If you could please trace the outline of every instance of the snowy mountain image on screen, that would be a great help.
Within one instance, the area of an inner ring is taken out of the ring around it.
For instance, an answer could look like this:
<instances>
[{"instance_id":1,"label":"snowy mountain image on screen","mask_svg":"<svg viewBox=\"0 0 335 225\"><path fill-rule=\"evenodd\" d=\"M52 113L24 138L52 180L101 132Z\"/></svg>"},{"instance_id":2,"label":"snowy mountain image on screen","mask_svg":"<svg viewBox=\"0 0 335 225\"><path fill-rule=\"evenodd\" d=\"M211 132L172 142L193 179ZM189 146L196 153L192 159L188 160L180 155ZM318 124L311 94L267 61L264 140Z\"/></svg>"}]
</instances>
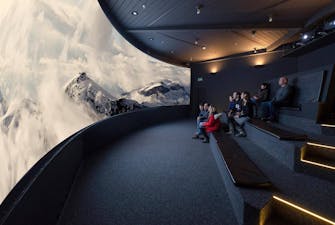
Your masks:
<instances>
[{"instance_id":1,"label":"snowy mountain image on screen","mask_svg":"<svg viewBox=\"0 0 335 225\"><path fill-rule=\"evenodd\" d=\"M135 100L143 105L150 107L154 106L169 105L178 105L189 104L189 93L185 87L176 82L169 80L164 80L160 82L154 82L149 84L145 87L134 90L129 92L122 95L123 97Z\"/></svg>"},{"instance_id":2,"label":"snowy mountain image on screen","mask_svg":"<svg viewBox=\"0 0 335 225\"><path fill-rule=\"evenodd\" d=\"M112 116L124 112L132 111L144 108L144 106L133 100L129 99L122 98L118 99L113 96L105 90L98 84L89 78L87 74L83 72L74 78L66 85L65 92L71 99L78 103L85 104L89 114L94 117L94 115L99 118L103 118L107 116Z\"/></svg>"}]
</instances>

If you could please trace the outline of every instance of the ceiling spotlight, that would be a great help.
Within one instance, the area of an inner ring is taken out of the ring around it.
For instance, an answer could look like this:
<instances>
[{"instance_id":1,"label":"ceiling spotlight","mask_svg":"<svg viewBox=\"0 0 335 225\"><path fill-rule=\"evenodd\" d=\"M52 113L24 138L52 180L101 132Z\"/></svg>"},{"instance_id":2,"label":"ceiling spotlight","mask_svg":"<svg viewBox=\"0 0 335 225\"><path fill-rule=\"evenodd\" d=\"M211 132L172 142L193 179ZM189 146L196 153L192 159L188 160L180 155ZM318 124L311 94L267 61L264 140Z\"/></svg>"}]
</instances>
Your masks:
<instances>
[{"instance_id":1,"label":"ceiling spotlight","mask_svg":"<svg viewBox=\"0 0 335 225\"><path fill-rule=\"evenodd\" d=\"M256 30L252 30L251 32L252 36L255 36L256 32Z\"/></svg>"},{"instance_id":2,"label":"ceiling spotlight","mask_svg":"<svg viewBox=\"0 0 335 225\"><path fill-rule=\"evenodd\" d=\"M257 48L254 48L253 52L256 53L257 53Z\"/></svg>"},{"instance_id":3,"label":"ceiling spotlight","mask_svg":"<svg viewBox=\"0 0 335 225\"><path fill-rule=\"evenodd\" d=\"M268 18L268 22L271 23L273 20L273 18L271 14Z\"/></svg>"},{"instance_id":4,"label":"ceiling spotlight","mask_svg":"<svg viewBox=\"0 0 335 225\"><path fill-rule=\"evenodd\" d=\"M194 42L195 45L198 45L200 43L198 41L200 40L196 39Z\"/></svg>"},{"instance_id":5,"label":"ceiling spotlight","mask_svg":"<svg viewBox=\"0 0 335 225\"><path fill-rule=\"evenodd\" d=\"M136 11L132 11L132 13L130 13L134 16L137 16L138 14L138 12Z\"/></svg>"},{"instance_id":6,"label":"ceiling spotlight","mask_svg":"<svg viewBox=\"0 0 335 225\"><path fill-rule=\"evenodd\" d=\"M142 8L145 9L146 9L146 5L144 4L142 4Z\"/></svg>"},{"instance_id":7,"label":"ceiling spotlight","mask_svg":"<svg viewBox=\"0 0 335 225\"><path fill-rule=\"evenodd\" d=\"M199 4L201 5L197 5L196 9L196 13L198 16L201 12L201 8L203 8L203 5Z\"/></svg>"},{"instance_id":8,"label":"ceiling spotlight","mask_svg":"<svg viewBox=\"0 0 335 225\"><path fill-rule=\"evenodd\" d=\"M303 34L302 38L303 40L307 40L309 38L308 34Z\"/></svg>"},{"instance_id":9,"label":"ceiling spotlight","mask_svg":"<svg viewBox=\"0 0 335 225\"><path fill-rule=\"evenodd\" d=\"M206 46L202 46L201 48L202 50L206 50Z\"/></svg>"},{"instance_id":10,"label":"ceiling spotlight","mask_svg":"<svg viewBox=\"0 0 335 225\"><path fill-rule=\"evenodd\" d=\"M155 39L152 37L147 38L151 41L153 41Z\"/></svg>"}]
</instances>

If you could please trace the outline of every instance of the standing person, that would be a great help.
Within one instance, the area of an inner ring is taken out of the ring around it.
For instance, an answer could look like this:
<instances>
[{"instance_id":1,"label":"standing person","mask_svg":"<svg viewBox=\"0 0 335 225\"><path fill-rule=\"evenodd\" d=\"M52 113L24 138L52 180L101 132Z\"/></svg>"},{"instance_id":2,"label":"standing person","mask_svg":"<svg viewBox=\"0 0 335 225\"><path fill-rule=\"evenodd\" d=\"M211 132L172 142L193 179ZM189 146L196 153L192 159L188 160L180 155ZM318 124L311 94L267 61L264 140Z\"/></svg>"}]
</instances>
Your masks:
<instances>
[{"instance_id":1,"label":"standing person","mask_svg":"<svg viewBox=\"0 0 335 225\"><path fill-rule=\"evenodd\" d=\"M244 137L247 135L246 134L243 127L244 127L245 122L247 122L252 116L253 118L253 106L250 100L250 95L248 92L244 92L241 94L242 100L241 106L241 110L240 112L236 112L235 115L228 120L228 123L230 130L228 133L228 134L232 134L235 132L235 128L236 129L238 133L235 135L239 137Z\"/></svg>"},{"instance_id":2,"label":"standing person","mask_svg":"<svg viewBox=\"0 0 335 225\"><path fill-rule=\"evenodd\" d=\"M196 139L198 139L201 132L200 122L204 122L208 120L209 111L208 113L209 104L205 102L204 104L199 104L199 114L197 118L197 130L193 137L191 138Z\"/></svg>"},{"instance_id":3,"label":"standing person","mask_svg":"<svg viewBox=\"0 0 335 225\"><path fill-rule=\"evenodd\" d=\"M275 97L270 101L263 102L261 103L262 113L263 114L262 119L264 120L268 120L273 121L277 119L278 108L282 106L289 106L291 103L291 98L293 93L293 89L288 83L288 78L284 76L282 76L278 81L278 83L280 87L277 91Z\"/></svg>"},{"instance_id":4,"label":"standing person","mask_svg":"<svg viewBox=\"0 0 335 225\"><path fill-rule=\"evenodd\" d=\"M201 127L201 132L203 135L204 136L203 143L209 143L209 138L208 133L210 133L216 131L220 129L220 121L219 117L221 116L221 113L217 114L216 109L215 107L211 105L209 108L209 117L207 122L204 122L200 123L202 128Z\"/></svg>"}]
</instances>

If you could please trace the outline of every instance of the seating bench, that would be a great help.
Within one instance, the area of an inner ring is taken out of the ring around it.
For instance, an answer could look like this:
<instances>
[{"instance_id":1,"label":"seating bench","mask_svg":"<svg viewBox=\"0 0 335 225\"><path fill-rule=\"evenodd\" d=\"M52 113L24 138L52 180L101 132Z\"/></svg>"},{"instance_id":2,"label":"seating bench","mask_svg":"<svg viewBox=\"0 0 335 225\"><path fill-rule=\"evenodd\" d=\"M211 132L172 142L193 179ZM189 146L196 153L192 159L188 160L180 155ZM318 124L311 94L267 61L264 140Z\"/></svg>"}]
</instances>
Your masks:
<instances>
[{"instance_id":1,"label":"seating bench","mask_svg":"<svg viewBox=\"0 0 335 225\"><path fill-rule=\"evenodd\" d=\"M249 124L258 129L275 137L281 140L303 141L304 141L307 139L307 135L293 132L282 129L275 126L270 123L257 119L252 119L248 121Z\"/></svg>"},{"instance_id":2,"label":"seating bench","mask_svg":"<svg viewBox=\"0 0 335 225\"><path fill-rule=\"evenodd\" d=\"M236 142L230 137L221 131L213 132L213 135L217 142L217 144L222 154L223 158L226 168L229 172L230 175L233 182L236 186L253 187L267 187L271 186L269 179L263 173L249 158L246 154Z\"/></svg>"}]
</instances>

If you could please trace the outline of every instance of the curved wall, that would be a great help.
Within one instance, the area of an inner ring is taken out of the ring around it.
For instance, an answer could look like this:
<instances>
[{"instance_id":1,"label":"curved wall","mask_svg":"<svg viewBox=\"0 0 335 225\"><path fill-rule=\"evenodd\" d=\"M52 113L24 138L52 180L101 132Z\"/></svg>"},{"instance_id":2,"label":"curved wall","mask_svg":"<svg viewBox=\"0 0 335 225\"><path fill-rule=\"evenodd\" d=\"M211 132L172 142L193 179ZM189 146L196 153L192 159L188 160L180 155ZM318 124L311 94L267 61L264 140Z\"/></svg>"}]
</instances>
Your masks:
<instances>
[{"instance_id":1,"label":"curved wall","mask_svg":"<svg viewBox=\"0 0 335 225\"><path fill-rule=\"evenodd\" d=\"M30 170L9 194L0 207L0 225L25 225L29 224L40 225L51 225L56 224L61 215L61 211L66 201L77 172L83 159L90 154L95 154L105 146L111 144L121 138L137 130L160 123L172 121L188 117L190 112L190 108L187 104L182 106L165 106L153 108L147 108L139 111L117 115L94 124L76 133L60 144L53 149Z\"/></svg>"}]
</instances>

